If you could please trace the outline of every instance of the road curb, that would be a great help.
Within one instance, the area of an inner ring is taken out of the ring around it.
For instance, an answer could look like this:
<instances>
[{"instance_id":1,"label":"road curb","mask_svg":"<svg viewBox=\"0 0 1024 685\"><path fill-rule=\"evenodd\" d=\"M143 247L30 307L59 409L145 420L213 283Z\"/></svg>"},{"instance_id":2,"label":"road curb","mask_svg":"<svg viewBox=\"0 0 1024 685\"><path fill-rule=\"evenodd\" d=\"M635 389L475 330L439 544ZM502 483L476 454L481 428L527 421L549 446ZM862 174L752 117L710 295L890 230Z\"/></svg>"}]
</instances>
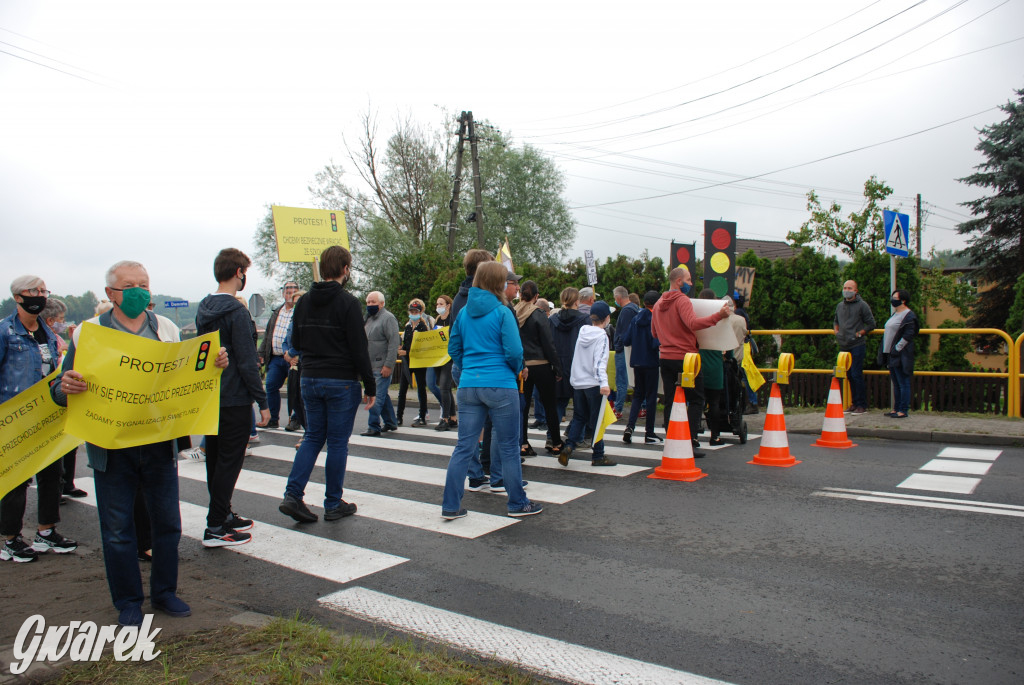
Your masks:
<instances>
[{"instance_id":1,"label":"road curb","mask_svg":"<svg viewBox=\"0 0 1024 685\"><path fill-rule=\"evenodd\" d=\"M860 437L910 441L952 443L979 445L1019 447L1024 446L1024 436L957 433L939 431L857 428L847 426L847 434L851 437ZM816 435L821 431L815 430L792 429L788 432L801 434Z\"/></svg>"}]
</instances>

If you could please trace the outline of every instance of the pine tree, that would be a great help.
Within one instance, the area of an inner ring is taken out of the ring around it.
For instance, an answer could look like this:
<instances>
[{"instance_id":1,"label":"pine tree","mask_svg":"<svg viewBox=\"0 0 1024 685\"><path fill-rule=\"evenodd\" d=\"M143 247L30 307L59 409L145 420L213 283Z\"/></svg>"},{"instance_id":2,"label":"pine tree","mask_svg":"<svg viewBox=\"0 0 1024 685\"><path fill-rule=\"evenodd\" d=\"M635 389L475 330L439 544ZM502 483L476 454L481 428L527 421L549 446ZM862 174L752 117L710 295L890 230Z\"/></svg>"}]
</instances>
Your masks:
<instances>
[{"instance_id":1,"label":"pine tree","mask_svg":"<svg viewBox=\"0 0 1024 685\"><path fill-rule=\"evenodd\" d=\"M980 282L991 284L991 289L981 291L970 324L981 327L1002 328L1013 305L1017 280L1024 271L1024 89L1016 91L1017 100L1000 107L1008 116L1003 121L981 129L978 149L987 159L976 167L976 172L958 181L991 190L991 195L963 203L975 218L958 225L958 232L971 236L963 253L978 267L976 274Z\"/></svg>"}]
</instances>

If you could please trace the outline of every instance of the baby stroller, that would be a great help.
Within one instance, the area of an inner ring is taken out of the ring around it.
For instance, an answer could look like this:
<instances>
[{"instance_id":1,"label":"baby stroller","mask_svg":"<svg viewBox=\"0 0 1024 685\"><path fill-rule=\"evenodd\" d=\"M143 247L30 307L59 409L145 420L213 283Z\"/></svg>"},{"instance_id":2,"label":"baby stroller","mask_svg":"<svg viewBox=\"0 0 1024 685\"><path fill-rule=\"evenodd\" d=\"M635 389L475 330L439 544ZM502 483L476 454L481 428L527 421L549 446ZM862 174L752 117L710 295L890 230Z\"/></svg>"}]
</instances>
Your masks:
<instances>
[{"instance_id":1,"label":"baby stroller","mask_svg":"<svg viewBox=\"0 0 1024 685\"><path fill-rule=\"evenodd\" d=\"M724 390L722 396L723 408L718 412L718 423L712 426L712 416L705 407L704 419L702 423L707 425L711 430L712 434L724 435L730 433L738 437L740 444L747 444L747 425L743 417L743 397L744 389L739 375L743 372L738 362L730 356L725 357L723 364L724 378Z\"/></svg>"}]
</instances>

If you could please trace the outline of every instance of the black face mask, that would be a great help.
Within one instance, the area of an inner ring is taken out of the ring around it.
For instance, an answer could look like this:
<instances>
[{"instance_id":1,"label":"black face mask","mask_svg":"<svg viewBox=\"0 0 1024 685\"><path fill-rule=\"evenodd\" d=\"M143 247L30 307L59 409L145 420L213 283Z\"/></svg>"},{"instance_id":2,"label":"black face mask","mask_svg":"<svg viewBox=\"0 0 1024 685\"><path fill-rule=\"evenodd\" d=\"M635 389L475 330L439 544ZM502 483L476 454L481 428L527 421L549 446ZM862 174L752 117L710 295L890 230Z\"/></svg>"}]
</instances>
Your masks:
<instances>
[{"instance_id":1,"label":"black face mask","mask_svg":"<svg viewBox=\"0 0 1024 685\"><path fill-rule=\"evenodd\" d=\"M902 303L901 299L896 298L892 298L891 301L891 306L895 308L899 307Z\"/></svg>"},{"instance_id":2,"label":"black face mask","mask_svg":"<svg viewBox=\"0 0 1024 685\"><path fill-rule=\"evenodd\" d=\"M42 312L47 302L47 297L43 296L22 296L22 302L18 304L27 312L31 314L37 315Z\"/></svg>"}]
</instances>

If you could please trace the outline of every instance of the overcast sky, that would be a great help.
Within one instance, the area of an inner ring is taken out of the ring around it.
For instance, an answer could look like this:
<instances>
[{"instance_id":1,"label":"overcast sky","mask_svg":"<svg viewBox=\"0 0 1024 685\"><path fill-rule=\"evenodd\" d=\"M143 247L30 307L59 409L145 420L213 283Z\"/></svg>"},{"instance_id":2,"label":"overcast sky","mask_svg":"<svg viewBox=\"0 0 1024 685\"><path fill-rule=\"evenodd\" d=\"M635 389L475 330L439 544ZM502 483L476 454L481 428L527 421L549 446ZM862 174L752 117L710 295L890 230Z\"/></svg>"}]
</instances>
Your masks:
<instances>
[{"instance_id":1,"label":"overcast sky","mask_svg":"<svg viewBox=\"0 0 1024 685\"><path fill-rule=\"evenodd\" d=\"M212 259L223 246L253 251L253 235L268 203L312 207L307 187L324 164L346 158L341 136L357 137L359 117L371 103L385 128L401 113L433 126L445 111L468 110L553 156L564 173L578 231L569 256L649 253L666 257L671 239L701 241L704 219L736 220L739 237L780 240L807 219L805 194L811 187L849 212L860 208L863 182L874 173L895 188L891 202L913 216L915 194L922 193L927 213L924 250L963 247L952 227L967 215L958 203L978 196L979 190L955 182L980 162L977 129L1004 118L996 108L1024 86L1024 0L685 1L347 2L36 2L4 0L0 4L0 190L5 284L22 273L38 273L55 293L101 292L103 273L112 262L130 257L148 265L154 291L197 300L212 288ZM276 287L251 270L251 291Z\"/></svg>"}]
</instances>

